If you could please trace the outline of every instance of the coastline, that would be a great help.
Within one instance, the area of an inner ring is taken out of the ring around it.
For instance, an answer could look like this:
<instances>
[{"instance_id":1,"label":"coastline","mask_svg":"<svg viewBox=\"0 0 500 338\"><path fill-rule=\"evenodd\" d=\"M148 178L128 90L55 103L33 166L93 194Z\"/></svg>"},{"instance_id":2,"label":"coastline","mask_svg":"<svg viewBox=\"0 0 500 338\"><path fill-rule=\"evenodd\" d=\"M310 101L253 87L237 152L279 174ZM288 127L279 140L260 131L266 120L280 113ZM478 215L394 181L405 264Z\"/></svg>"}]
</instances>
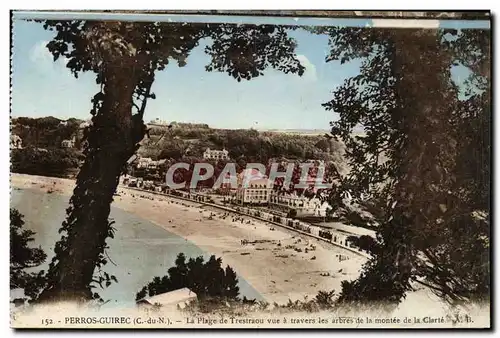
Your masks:
<instances>
[{"instance_id":1,"label":"coastline","mask_svg":"<svg viewBox=\"0 0 500 338\"><path fill-rule=\"evenodd\" d=\"M165 230L189 241L205 252L222 258L224 265L228 264L269 303L286 304L289 299L293 301L314 298L318 291L335 290L337 295L341 290L340 283L344 280L352 280L358 276L360 267L366 259L351 253L350 258L341 262L334 256L338 254L349 255L348 251L278 227L263 223L247 217L241 217L245 221L232 222L231 216L221 219L222 212L202 206L194 202L188 202L165 196L159 196L147 192L135 191L120 187L112 206L158 226L159 231ZM447 305L425 288L420 288L408 293L405 299L391 315L395 318L443 318L454 313ZM11 174L11 187L18 189L34 189L45 193L50 189L54 194L71 196L75 180L17 174ZM392 327L448 328L453 327L486 327L490 325L489 306L475 305L465 311L474 321L451 324L448 320L440 324L430 324L425 322L390 325ZM87 312L83 309L71 309L59 304L50 310L43 307L35 311L16 316L14 327L38 327L39 317L47 311L58 313L61 318L71 313L76 316ZM137 309L126 307L100 310L99 314L120 312L128 316L142 315ZM284 316L311 316L315 317L321 314L315 314L294 312ZM249 314L249 318L259 317L268 318L272 313L256 313ZM310 248L312 243L317 248L313 251L298 252L291 248ZM353 327L349 325L328 324L321 327ZM242 245L242 239L259 242L252 245ZM168 313L173 318L177 316L184 321L183 313ZM357 317L372 317L371 313L356 313ZM357 327L380 327L365 323ZM265 324L258 327L271 327L276 328L276 324ZM186 323L182 323L174 326L185 328ZM332 313L324 312L323 316L330 317ZM204 324L197 324L196 327L204 327ZM312 255L317 257L313 260L309 259ZM145 239L139 240L147 245ZM210 327L222 327L218 324ZM244 327L256 327L250 324Z\"/></svg>"},{"instance_id":2,"label":"coastline","mask_svg":"<svg viewBox=\"0 0 500 338\"><path fill-rule=\"evenodd\" d=\"M294 300L314 297L318 291L340 291L341 281L356 279L362 264L367 260L344 249L335 247L314 239L248 217L232 215L209 207L204 207L194 202L188 202L165 196L160 196L143 191L135 191L119 186L112 206L149 221L166 230L184 238L206 252L222 258L224 265L228 264L260 294L268 302L286 303L289 299ZM47 192L50 188L53 193L70 196L75 184L74 180L12 173L10 186L21 189L36 189ZM337 255L342 255L349 258L340 262ZM243 240L256 243L242 244Z\"/></svg>"}]
</instances>

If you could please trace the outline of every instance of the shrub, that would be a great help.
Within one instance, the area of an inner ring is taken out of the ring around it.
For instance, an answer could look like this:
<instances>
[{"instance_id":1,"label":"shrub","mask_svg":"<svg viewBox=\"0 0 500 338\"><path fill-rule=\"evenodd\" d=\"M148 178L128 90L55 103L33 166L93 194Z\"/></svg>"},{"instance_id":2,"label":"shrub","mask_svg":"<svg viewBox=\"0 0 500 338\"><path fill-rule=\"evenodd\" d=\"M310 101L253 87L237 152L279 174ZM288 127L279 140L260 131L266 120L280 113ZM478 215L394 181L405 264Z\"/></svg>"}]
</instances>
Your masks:
<instances>
[{"instance_id":1,"label":"shrub","mask_svg":"<svg viewBox=\"0 0 500 338\"><path fill-rule=\"evenodd\" d=\"M73 149L40 149L29 147L30 148L17 149L13 149L11 154L12 172L35 175L59 177L66 177L70 171L78 168L80 163L81 155Z\"/></svg>"},{"instance_id":2,"label":"shrub","mask_svg":"<svg viewBox=\"0 0 500 338\"><path fill-rule=\"evenodd\" d=\"M224 270L222 267L222 259L212 255L209 260L205 262L203 257L191 258L186 263L186 258L184 254L180 252L175 262L175 266L168 269L167 275L161 277L154 277L152 281L142 288L136 295L136 301L144 298L186 287L197 294L198 300L214 300L218 301L225 300L239 300L239 290L237 276L233 269L228 265Z\"/></svg>"},{"instance_id":3,"label":"shrub","mask_svg":"<svg viewBox=\"0 0 500 338\"><path fill-rule=\"evenodd\" d=\"M47 256L41 248L33 248L28 245L34 241L35 232L29 230L23 229L24 224L23 215L16 209L10 208L10 289L24 289L25 295L32 299L36 298L42 286L44 281L42 277L44 272L35 273L33 272L27 273L26 269L37 267L45 261Z\"/></svg>"}]
</instances>

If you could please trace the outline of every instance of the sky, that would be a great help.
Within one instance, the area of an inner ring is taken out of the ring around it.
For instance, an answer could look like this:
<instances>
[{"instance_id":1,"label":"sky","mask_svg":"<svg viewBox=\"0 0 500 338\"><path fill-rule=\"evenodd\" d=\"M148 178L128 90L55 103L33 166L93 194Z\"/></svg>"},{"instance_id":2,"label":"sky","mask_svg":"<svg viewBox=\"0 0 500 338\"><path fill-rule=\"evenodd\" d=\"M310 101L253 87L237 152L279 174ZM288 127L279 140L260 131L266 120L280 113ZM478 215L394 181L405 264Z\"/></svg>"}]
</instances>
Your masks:
<instances>
[{"instance_id":1,"label":"sky","mask_svg":"<svg viewBox=\"0 0 500 338\"><path fill-rule=\"evenodd\" d=\"M296 55L306 70L303 76L282 73L268 68L262 76L249 81L243 80L239 82L225 73L204 71L210 59L204 52L205 41L192 51L185 67L180 68L172 61L165 70L157 73L152 89L156 96L156 100L149 100L145 115L146 122L156 118L167 121L206 123L215 128L294 129L329 129L329 122L338 118L336 114L323 108L321 104L331 99L333 90L347 78L358 74L360 62L355 61L341 65L339 61L325 62L325 56L329 52L327 36L313 34L301 29L289 33L297 42ZM12 75L12 117L24 116L35 117L52 116L62 119L73 117L86 120L90 118L91 98L98 90L93 73L83 73L76 79L65 66L65 59L54 61L46 46L55 33L44 30L41 23L23 20L36 16L32 13L14 12L13 24ZM311 25L333 25L369 27L375 24L369 19L281 18L237 17L162 15L155 16L106 14L114 19L127 20L160 20L180 22L232 20L236 23L265 23ZM439 27L459 28L490 27L487 21L454 21L438 21ZM43 13L41 18L69 19L66 13ZM457 69L452 73L459 81L467 76L467 69ZM101 15L91 14L99 18L108 18Z\"/></svg>"}]
</instances>

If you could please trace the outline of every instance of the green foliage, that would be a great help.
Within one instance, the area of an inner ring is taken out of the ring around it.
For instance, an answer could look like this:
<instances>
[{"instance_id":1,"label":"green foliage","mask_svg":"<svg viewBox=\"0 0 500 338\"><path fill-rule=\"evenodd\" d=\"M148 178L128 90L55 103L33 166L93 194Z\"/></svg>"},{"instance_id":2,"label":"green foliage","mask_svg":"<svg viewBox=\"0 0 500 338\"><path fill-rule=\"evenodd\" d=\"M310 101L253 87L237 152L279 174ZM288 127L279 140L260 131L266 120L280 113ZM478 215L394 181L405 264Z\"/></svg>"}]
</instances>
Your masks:
<instances>
[{"instance_id":1,"label":"green foliage","mask_svg":"<svg viewBox=\"0 0 500 338\"><path fill-rule=\"evenodd\" d=\"M284 29L270 30L265 26L221 24L113 21L70 21L44 20L44 28L56 34L47 45L55 60L65 57L67 67L75 77L86 71L94 72L101 90L92 97L92 125L85 130L83 138L87 141L84 151L85 161L81 167L67 213L67 217L61 228L62 237L55 247L55 255L48 272L49 284L42 294L42 298L49 300L59 298L83 300L95 297L91 290L92 281L101 281L100 277L94 278L94 272L101 274L101 267L107 263L105 258L106 242L112 232L111 224L108 220L110 208L120 175L126 170L126 162L140 147L140 142L148 132L143 120L147 101L156 97L151 91L156 72L164 69L173 58L181 68L185 65L188 56L202 38L212 38L206 50L212 60L206 70L225 71L238 80L256 78L265 67L272 67L281 71L302 74L303 69L294 53L295 45ZM247 62L237 62L236 54L251 49L256 55L248 55Z\"/></svg>"},{"instance_id":2,"label":"green foliage","mask_svg":"<svg viewBox=\"0 0 500 338\"><path fill-rule=\"evenodd\" d=\"M217 149L227 148L232 159L243 159L249 162L267 163L271 158L285 158L293 160L306 160L310 159L330 161L343 165L342 156L343 147L341 143L321 135L305 135L274 132L261 132L254 130L238 130L216 129L202 127L194 128L181 126L170 128L152 126L151 131L151 139L145 143L139 152L144 157L180 159L187 156L191 156L201 158L206 148Z\"/></svg>"},{"instance_id":3,"label":"green foliage","mask_svg":"<svg viewBox=\"0 0 500 338\"><path fill-rule=\"evenodd\" d=\"M45 261L47 256L41 248L34 248L30 247L30 243L34 241L35 232L23 228L24 224L23 215L16 209L10 208L10 289L24 289L24 293L30 300L36 298L44 283L44 270L37 273L33 272L27 272L27 270L38 266Z\"/></svg>"},{"instance_id":4,"label":"green foliage","mask_svg":"<svg viewBox=\"0 0 500 338\"><path fill-rule=\"evenodd\" d=\"M407 291L412 290L411 284L412 270L406 268L412 256L409 251L410 247L407 243L411 243L410 239L414 237L410 230L401 227L398 229L392 229L391 234L396 241L390 244L391 239L385 238L389 243L381 246L380 250L377 251L375 257L367 262L363 267L360 275L355 281L343 281L341 293L336 301L339 305L355 306L365 307L380 306L387 310L393 309L398 303L404 299Z\"/></svg>"},{"instance_id":5,"label":"green foliage","mask_svg":"<svg viewBox=\"0 0 500 338\"><path fill-rule=\"evenodd\" d=\"M332 100L324 104L325 108L340 113L340 119L332 123L332 133L346 144L346 157L352 170L341 182L341 190L350 190L355 202L362 204L361 194L368 195L373 202L370 206L379 223L378 240L381 244L374 258L366 264L361 275L356 281L344 283L339 302L367 303L372 302L391 304L398 303L411 288L411 281L417 281L427 285L440 296L452 303L485 299L489 292L489 189L490 157L489 134L489 92L483 91L489 87L489 32L480 30L453 32L448 31L345 28L327 28L330 38L331 53L327 60L339 60L343 63L360 58L362 62L360 74L347 80L334 92ZM465 84L468 96L464 98L459 87L451 80L451 66L461 62L473 71L472 80ZM363 134L353 132L359 125L364 128ZM333 196L333 202L338 202L340 193Z\"/></svg>"},{"instance_id":6,"label":"green foliage","mask_svg":"<svg viewBox=\"0 0 500 338\"><path fill-rule=\"evenodd\" d=\"M21 117L11 119L11 133L21 137L24 147L55 148L59 148L63 140L71 139L74 135L76 139L76 147L78 148L83 135L79 128L84 121L73 118L64 121L48 115L48 117L38 118Z\"/></svg>"},{"instance_id":7,"label":"green foliage","mask_svg":"<svg viewBox=\"0 0 500 338\"><path fill-rule=\"evenodd\" d=\"M152 281L142 288L136 295L137 300L186 287L195 292L200 300L215 299L219 301L226 300L238 300L239 291L237 275L229 265L224 269L222 266L222 259L212 255L206 263L202 255L196 258L190 258L187 262L184 254L180 253L177 257L175 262L175 266L168 269L167 275L160 277L154 277Z\"/></svg>"},{"instance_id":8,"label":"green foliage","mask_svg":"<svg viewBox=\"0 0 500 338\"><path fill-rule=\"evenodd\" d=\"M307 312L311 313L328 310L329 311L335 310L336 305L333 298L335 294L334 290L329 291L319 291L315 297L310 300L307 296L300 300L292 301L290 298L287 303L281 304L275 303L271 305L268 302L262 301L249 300L244 297L241 301L229 300L222 302L217 299L209 299L199 300L196 302L192 302L183 310L189 313L195 314L204 313L209 313L214 315L231 316L245 316L251 313L257 313L261 315L267 313L273 315L277 313L286 313Z\"/></svg>"},{"instance_id":9,"label":"green foliage","mask_svg":"<svg viewBox=\"0 0 500 338\"><path fill-rule=\"evenodd\" d=\"M78 169L82 156L79 152L73 149L61 148L40 149L29 147L28 148L16 149L12 149L11 154L11 171L17 173L46 176L59 177L67 177Z\"/></svg>"},{"instance_id":10,"label":"green foliage","mask_svg":"<svg viewBox=\"0 0 500 338\"><path fill-rule=\"evenodd\" d=\"M359 237L355 236L348 236L346 241L350 242L353 245L373 255L375 255L376 254L378 249L378 245L376 241L371 236L365 235L363 235Z\"/></svg>"},{"instance_id":11,"label":"green foliage","mask_svg":"<svg viewBox=\"0 0 500 338\"><path fill-rule=\"evenodd\" d=\"M210 38L212 43L207 46L205 51L211 58L211 62L206 66L206 70L226 72L239 81L261 76L266 68L271 67L286 73L294 73L303 74L304 69L294 54L296 42L286 34L292 27L279 27L264 25L246 25L202 23L134 22L120 22L108 23L88 21L67 21L45 20L44 28L57 32L55 37L46 45L56 61L61 55L68 60L67 66L76 77L79 72L92 70L98 74L103 66L100 61L109 62L119 55L132 55L147 65L150 57L154 58L153 63L158 70L162 70L169 64L169 58L174 59L180 67L186 65L186 59L192 49L204 38ZM126 38L122 43L115 43L118 37ZM92 41L89 47L88 41Z\"/></svg>"},{"instance_id":12,"label":"green foliage","mask_svg":"<svg viewBox=\"0 0 500 338\"><path fill-rule=\"evenodd\" d=\"M317 295L315 296L314 301L321 309L330 308L334 305L333 295L334 296L336 291L332 290L330 291L319 291Z\"/></svg>"},{"instance_id":13,"label":"green foliage","mask_svg":"<svg viewBox=\"0 0 500 338\"><path fill-rule=\"evenodd\" d=\"M273 311L277 310L283 312L316 312L324 310L331 310L335 307L335 302L333 298L335 294L335 290L327 291L320 290L314 298L310 299L306 296L303 300L298 300L292 301L290 298L287 303L283 304L274 303L274 307Z\"/></svg>"},{"instance_id":14,"label":"green foliage","mask_svg":"<svg viewBox=\"0 0 500 338\"><path fill-rule=\"evenodd\" d=\"M215 30L210 31L209 35L213 40L213 44L206 47L206 53L212 57L210 64L206 66L206 71L218 71L225 72L239 81L242 79L249 79L264 75L263 71L267 68L274 68L285 73L296 73L302 76L305 68L300 63L294 54L296 46L295 40L289 37L287 31L292 27L264 25L235 25L225 24L218 26Z\"/></svg>"},{"instance_id":15,"label":"green foliage","mask_svg":"<svg viewBox=\"0 0 500 338\"><path fill-rule=\"evenodd\" d=\"M36 118L21 117L12 119L11 124L11 133L20 136L22 140L23 149L12 149L11 156L12 172L36 175L63 177L73 176L77 170L83 157L82 153L77 149L80 147L83 134L80 125L84 121L72 118L65 121L49 116L50 117ZM74 137L76 142L75 148L61 148L61 141L71 139Z\"/></svg>"}]
</instances>

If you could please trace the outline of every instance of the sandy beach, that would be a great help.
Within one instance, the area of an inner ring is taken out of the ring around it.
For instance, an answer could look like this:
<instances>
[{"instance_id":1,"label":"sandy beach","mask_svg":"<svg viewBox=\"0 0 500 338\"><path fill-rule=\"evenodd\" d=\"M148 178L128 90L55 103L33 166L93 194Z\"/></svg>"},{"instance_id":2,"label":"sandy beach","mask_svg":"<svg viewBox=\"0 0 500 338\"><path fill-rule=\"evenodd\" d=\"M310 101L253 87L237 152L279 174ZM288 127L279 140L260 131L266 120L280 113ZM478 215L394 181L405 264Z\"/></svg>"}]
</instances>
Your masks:
<instances>
[{"instance_id":1,"label":"sandy beach","mask_svg":"<svg viewBox=\"0 0 500 338\"><path fill-rule=\"evenodd\" d=\"M207 253L222 257L224 264L228 264L268 302L287 303L289 299L294 300L314 297L321 290L334 290L339 293L341 281L354 279L358 276L360 268L366 259L343 249L309 237L303 236L288 230L238 215L232 215L194 203L140 191L136 191L121 187L113 203L114 207L157 225L159 230L164 229L189 241ZM413 292L409 292L404 300L393 314L400 318L419 316L427 316L440 317L450 313L449 307L426 288L419 287ZM75 181L71 180L27 175L11 174L11 187L22 189L35 189L41 192L52 190L54 195L71 196ZM475 320L471 323L463 323L467 326L482 327L489 325L489 307L470 308L467 313ZM338 254L349 258L339 263ZM22 320L38 320L37 315ZM148 243L142 238L138 238L138 243ZM445 322L442 327L450 327L450 322ZM119 224L115 224L119 233Z\"/></svg>"},{"instance_id":2,"label":"sandy beach","mask_svg":"<svg viewBox=\"0 0 500 338\"><path fill-rule=\"evenodd\" d=\"M206 252L222 257L224 264L228 264L269 302L283 303L290 299L294 300L314 297L321 290L333 290L340 291L341 280L356 278L362 265L366 259L341 248L298 234L276 226L238 215L220 211L214 208L208 208L196 203L144 192L140 192L120 187L114 201L113 206L152 222L161 227L190 241ZM11 174L11 186L22 189L38 189L64 195L71 195L75 184L74 180L16 174ZM347 259L340 261L338 255L342 255Z\"/></svg>"}]
</instances>

